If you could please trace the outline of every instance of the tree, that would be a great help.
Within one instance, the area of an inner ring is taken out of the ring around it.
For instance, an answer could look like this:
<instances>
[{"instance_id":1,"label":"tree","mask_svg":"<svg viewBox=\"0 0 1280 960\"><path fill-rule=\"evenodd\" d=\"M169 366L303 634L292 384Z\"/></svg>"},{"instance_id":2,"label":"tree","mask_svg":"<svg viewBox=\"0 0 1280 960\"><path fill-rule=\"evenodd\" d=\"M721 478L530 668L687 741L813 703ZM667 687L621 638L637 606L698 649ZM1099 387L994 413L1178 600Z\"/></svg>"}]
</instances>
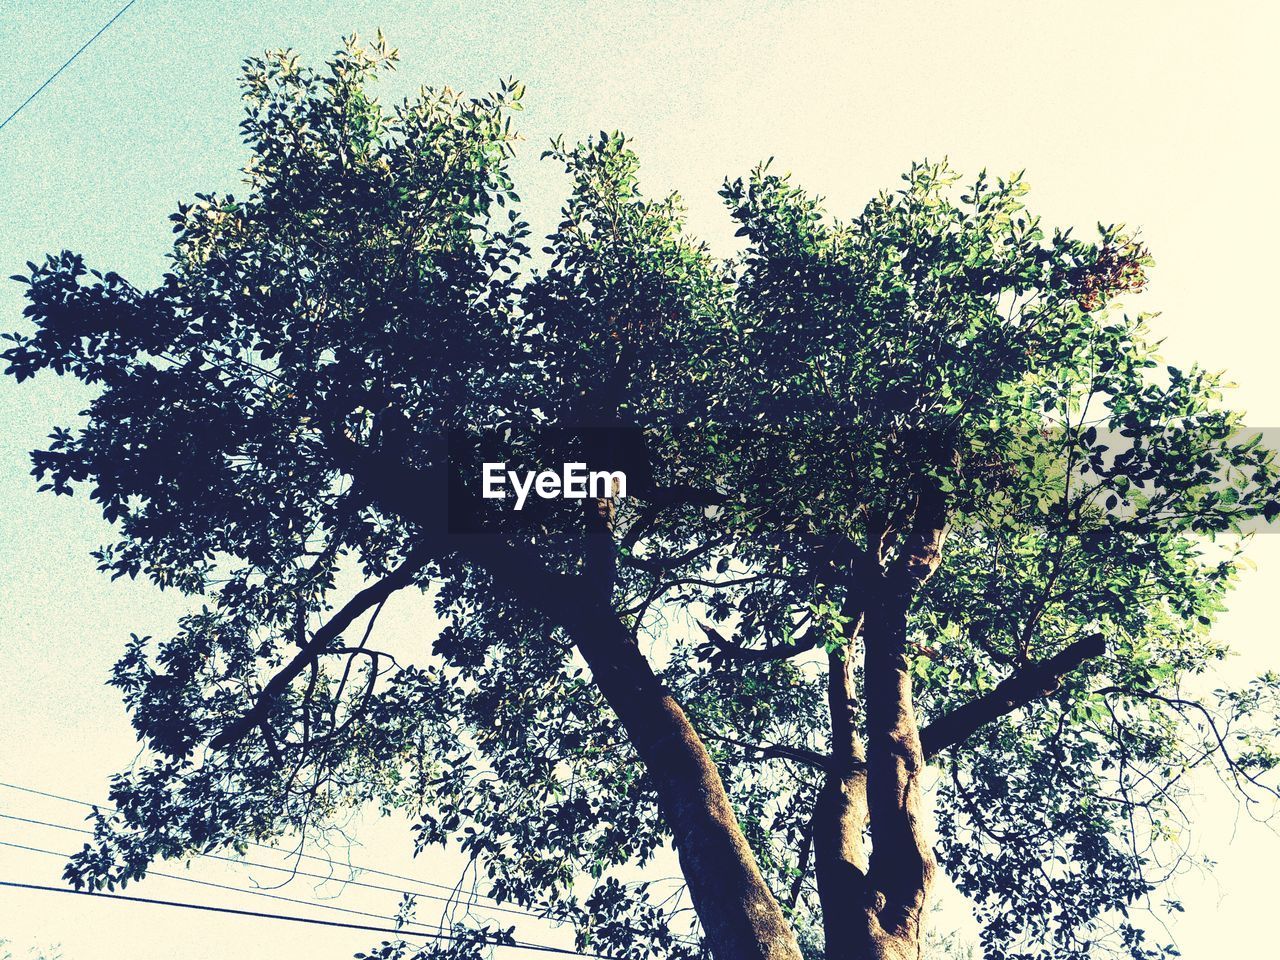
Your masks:
<instances>
[{"instance_id":1,"label":"tree","mask_svg":"<svg viewBox=\"0 0 1280 960\"><path fill-rule=\"evenodd\" d=\"M493 896L576 925L579 946L615 956L899 958L919 955L924 915L939 864L976 905L988 957L1163 956L1130 913L1181 908L1159 897L1162 865L1178 858L1188 770L1211 765L1251 804L1273 796L1276 675L1241 690L1196 695L1224 649L1211 635L1250 529L1280 512L1275 459L1223 404L1216 375L1161 364L1146 323L1113 305L1141 288L1152 260L1136 238L1115 226L1090 239L1045 230L1023 207L1024 182L981 177L964 189L946 164L921 164L845 222L767 165L722 190L746 249L727 261L685 234L679 198L647 199L638 188L636 157L617 133L548 151L571 179L562 221L536 256L507 167L523 87L511 81L479 100L431 89L389 110L369 90L395 52L349 41L319 73L281 52L245 63L246 196L203 195L177 211L171 267L155 289L142 289L67 252L28 266L29 329L8 335L7 372L21 381L49 369L99 388L81 425L55 430L32 472L59 495L86 488L120 536L97 554L102 569L203 598L166 641L132 637L113 674L149 758L115 779L94 840L66 868L76 886L109 887L142 877L152 861L320 827L348 806L372 802L414 818L417 848L456 843L472 857ZM481 462L535 465L578 461L627 472L627 497L531 500L525 512L479 496ZM440 619L419 662L402 664L375 644L377 615L396 592L428 592ZM672 844L700 926L687 938L655 890L622 879ZM453 954L477 955L504 932L463 927ZM938 772L935 843L921 786L931 766Z\"/></svg>"}]
</instances>

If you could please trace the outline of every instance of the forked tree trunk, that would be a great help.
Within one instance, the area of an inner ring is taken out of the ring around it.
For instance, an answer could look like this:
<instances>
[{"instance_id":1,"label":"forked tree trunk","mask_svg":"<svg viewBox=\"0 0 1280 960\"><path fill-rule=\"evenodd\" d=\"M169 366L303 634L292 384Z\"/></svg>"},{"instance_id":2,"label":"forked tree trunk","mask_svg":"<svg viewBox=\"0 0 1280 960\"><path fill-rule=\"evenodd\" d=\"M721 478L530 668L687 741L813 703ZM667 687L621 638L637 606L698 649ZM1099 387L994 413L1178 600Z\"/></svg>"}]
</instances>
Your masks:
<instances>
[{"instance_id":1,"label":"forked tree trunk","mask_svg":"<svg viewBox=\"0 0 1280 960\"><path fill-rule=\"evenodd\" d=\"M896 602L876 607L862 624L861 636L866 650L867 743L859 734L851 665L858 632L851 634L847 650L829 655L828 699L831 721L831 765L814 811L814 849L816 877L823 918L827 960L898 960L920 956L923 914L934 872L932 853L920 827L921 805L919 778L924 760L914 717L905 657L905 605ZM870 822L875 845L869 853L865 835Z\"/></svg>"},{"instance_id":2,"label":"forked tree trunk","mask_svg":"<svg viewBox=\"0 0 1280 960\"><path fill-rule=\"evenodd\" d=\"M923 918L937 867L925 831L921 779L924 761L907 667L906 598L892 593L868 610L864 631L867 729L865 755L854 724L853 688L849 664L834 656L829 689L833 724L833 747L837 755L815 808L813 837L815 862L829 960L918 960L922 950ZM765 883L734 814L719 775L696 732L617 620L604 613L581 620L573 632L602 692L620 718L654 782L665 818L671 829L690 893L716 960L799 960L799 946L773 895ZM869 822L872 843L868 857L863 833Z\"/></svg>"}]
</instances>

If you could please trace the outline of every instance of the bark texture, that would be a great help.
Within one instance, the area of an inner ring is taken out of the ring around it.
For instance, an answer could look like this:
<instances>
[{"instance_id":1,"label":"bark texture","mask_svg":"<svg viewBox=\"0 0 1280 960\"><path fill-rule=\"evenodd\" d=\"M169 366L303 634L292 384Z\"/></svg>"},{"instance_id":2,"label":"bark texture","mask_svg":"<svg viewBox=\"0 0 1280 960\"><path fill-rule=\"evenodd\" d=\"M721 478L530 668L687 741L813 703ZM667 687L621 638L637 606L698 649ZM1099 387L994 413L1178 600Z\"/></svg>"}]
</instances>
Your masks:
<instances>
[{"instance_id":1,"label":"bark texture","mask_svg":"<svg viewBox=\"0 0 1280 960\"><path fill-rule=\"evenodd\" d=\"M737 820L716 767L680 706L662 685L643 656L616 620L586 616L597 621L593 626L584 622L574 635L603 695L617 714L652 778L666 822L671 830L693 904L703 924L712 953L719 960L800 960L800 949L778 903L765 882Z\"/></svg>"},{"instance_id":2,"label":"bark texture","mask_svg":"<svg viewBox=\"0 0 1280 960\"><path fill-rule=\"evenodd\" d=\"M815 874L822 911L827 960L855 960L873 956L869 935L872 903L867 882L868 861L864 833L868 817L865 752L856 725L854 690L851 673L852 647L842 656L840 652L829 653L828 676L828 699L832 730L832 751L827 776L815 804L813 837Z\"/></svg>"},{"instance_id":3,"label":"bark texture","mask_svg":"<svg viewBox=\"0 0 1280 960\"><path fill-rule=\"evenodd\" d=\"M420 525L439 552L456 554L493 577L496 586L565 630L584 657L603 696L619 718L652 779L665 820L672 833L689 892L715 960L801 960L800 948L779 904L764 879L739 824L718 771L683 710L661 682L611 605L616 565L612 504L607 501L584 501L586 524L583 575L552 573L526 549L491 535L452 536L442 530L441 515L424 505L422 490L444 485L385 457L370 456L342 438L331 438L334 451L383 507Z\"/></svg>"},{"instance_id":4,"label":"bark texture","mask_svg":"<svg viewBox=\"0 0 1280 960\"><path fill-rule=\"evenodd\" d=\"M587 539L584 550L588 572L582 605L566 626L591 669L595 683L624 726L654 784L666 823L670 828L690 895L715 960L801 960L799 946L780 906L763 877L734 812L719 772L681 707L663 685L610 604L616 568L616 548L613 540L611 500L586 503Z\"/></svg>"},{"instance_id":5,"label":"bark texture","mask_svg":"<svg viewBox=\"0 0 1280 960\"><path fill-rule=\"evenodd\" d=\"M868 919L869 957L878 960L904 960L921 956L923 917L937 867L924 825L924 805L921 784L925 761L915 714L907 656L906 597L896 591L869 607L865 632L865 672L867 728L867 798L872 846L868 876L873 903Z\"/></svg>"},{"instance_id":6,"label":"bark texture","mask_svg":"<svg viewBox=\"0 0 1280 960\"><path fill-rule=\"evenodd\" d=\"M913 707L910 676L907 671L906 597L892 592L869 606L860 634L864 649L866 742L858 735L855 694L851 671L852 649L829 656L828 701L831 715L832 749L826 779L814 809L815 872L822 910L827 960L904 960L921 956L924 915L937 866L923 825L924 805L920 784L925 761ZM865 836L870 825L870 851Z\"/></svg>"}]
</instances>

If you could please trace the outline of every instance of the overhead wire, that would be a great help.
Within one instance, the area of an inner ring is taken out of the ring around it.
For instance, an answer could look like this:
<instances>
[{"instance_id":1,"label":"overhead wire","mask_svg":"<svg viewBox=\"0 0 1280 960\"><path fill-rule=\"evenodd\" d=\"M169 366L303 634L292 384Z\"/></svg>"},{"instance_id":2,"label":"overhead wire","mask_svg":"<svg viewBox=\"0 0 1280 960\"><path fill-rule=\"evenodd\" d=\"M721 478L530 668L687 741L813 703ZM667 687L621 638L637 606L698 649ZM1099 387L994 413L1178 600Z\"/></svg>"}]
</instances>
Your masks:
<instances>
[{"instance_id":1,"label":"overhead wire","mask_svg":"<svg viewBox=\"0 0 1280 960\"><path fill-rule=\"evenodd\" d=\"M364 866L349 861L344 865L354 874L365 873L399 881L448 891L451 896L419 892L360 881L353 878L345 879L300 871L295 868L265 864L240 858L227 857L211 853L197 853L200 857L253 867L290 873L299 876L397 893L450 903L456 903L465 908L497 911L555 923L555 919L524 908L505 907L497 898L475 892L463 895L457 887L416 878ZM1 780L0 787L88 808L115 811L114 807ZM332 868L335 863L334 859L295 851L282 851L277 847L250 841L248 845L276 853L284 852L291 859L307 859L321 862ZM0 813L0 818L13 820L85 834L92 834L86 829ZM694 939L687 935L680 935L675 938L684 943L694 943ZM492 904L474 902L477 899L492 901ZM233 888L251 892L246 888Z\"/></svg>"},{"instance_id":2,"label":"overhead wire","mask_svg":"<svg viewBox=\"0 0 1280 960\"><path fill-rule=\"evenodd\" d=\"M0 887L90 897L106 900L165 906L222 914L273 920L360 931L392 934L405 940L419 938L453 941L465 939L457 934L410 932L407 938L402 928L375 926L226 907L180 901L96 891L79 890L0 879ZM492 941L488 945L501 949L514 949L604 960L614 960L610 955L583 952L547 945L521 942L507 943Z\"/></svg>"},{"instance_id":3,"label":"overhead wire","mask_svg":"<svg viewBox=\"0 0 1280 960\"><path fill-rule=\"evenodd\" d=\"M184 882L217 889L267 898L289 903L372 918L387 922L392 919L383 914L302 899L255 889L220 883L203 879L158 871L148 870L147 876ZM0 840L0 846L61 858L66 861L71 855L63 852ZM443 929L440 925L408 921L407 925L428 927L438 931Z\"/></svg>"},{"instance_id":4,"label":"overhead wire","mask_svg":"<svg viewBox=\"0 0 1280 960\"><path fill-rule=\"evenodd\" d=\"M462 896L457 887L389 872L348 862L346 866L354 872L364 873L447 891L456 898ZM74 798L0 780L0 787L40 796L84 807L115 811L110 805ZM291 858L314 860L332 866L336 862L331 858L299 852L281 851L278 847L256 842L249 842L250 846L276 853L284 852ZM476 892L470 892L465 897L491 901L500 906L501 902L497 898ZM213 854L200 854L205 857Z\"/></svg>"},{"instance_id":5,"label":"overhead wire","mask_svg":"<svg viewBox=\"0 0 1280 960\"><path fill-rule=\"evenodd\" d=\"M0 131L16 117L51 84L82 54L120 18L130 8L135 4L138 0L130 0L92 36L65 62L0 123Z\"/></svg>"},{"instance_id":6,"label":"overhead wire","mask_svg":"<svg viewBox=\"0 0 1280 960\"><path fill-rule=\"evenodd\" d=\"M219 861L235 865L287 873L293 876L303 877L337 884L413 896L446 903L455 903L464 907L505 913L535 919L553 920L531 910L484 903L472 903L459 897L446 897L439 894L425 893L363 881L353 878L343 878L299 870L286 866L267 864L243 858L230 857L206 852L197 854L201 858ZM94 832L87 829L4 813L0 812L0 819L13 821L85 835L92 836ZM157 876L165 875L148 871ZM360 868L352 867L358 873Z\"/></svg>"}]
</instances>

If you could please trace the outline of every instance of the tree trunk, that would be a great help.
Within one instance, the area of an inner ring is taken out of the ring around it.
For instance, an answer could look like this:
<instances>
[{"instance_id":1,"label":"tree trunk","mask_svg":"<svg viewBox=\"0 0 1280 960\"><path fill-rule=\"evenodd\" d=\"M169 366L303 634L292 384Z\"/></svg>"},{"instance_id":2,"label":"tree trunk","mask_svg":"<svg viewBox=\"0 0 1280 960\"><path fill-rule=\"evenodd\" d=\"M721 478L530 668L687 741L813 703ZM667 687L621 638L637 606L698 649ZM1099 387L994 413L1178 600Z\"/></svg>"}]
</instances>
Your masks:
<instances>
[{"instance_id":1,"label":"tree trunk","mask_svg":"<svg viewBox=\"0 0 1280 960\"><path fill-rule=\"evenodd\" d=\"M815 874L821 904L827 960L857 960L873 956L869 915L872 905L868 883L868 862L864 833L867 822L866 769L864 748L856 727L855 702L851 672L852 644L842 654L838 650L829 654L828 699L832 729L830 767L815 805L813 838Z\"/></svg>"},{"instance_id":2,"label":"tree trunk","mask_svg":"<svg viewBox=\"0 0 1280 960\"><path fill-rule=\"evenodd\" d=\"M800 949L775 897L766 884L734 814L718 771L680 706L662 684L611 606L611 595L617 563L612 531L612 504L599 501L584 501L587 534L584 546L586 574L573 576L549 572L538 558L516 545L483 535L445 537L440 544L491 575L500 588L568 631L586 661L603 696L618 716L653 781L664 817L670 829L693 903L715 960L801 960ZM368 455L343 437L329 438L342 463L365 484L382 505L441 537L439 512L426 506L421 493L429 480L393 460Z\"/></svg>"},{"instance_id":3,"label":"tree trunk","mask_svg":"<svg viewBox=\"0 0 1280 960\"><path fill-rule=\"evenodd\" d=\"M869 951L866 956L875 960L914 960L921 955L924 914L937 865L923 825L924 809L921 782L925 762L913 706L911 678L908 671L906 623L909 589L892 589L867 612L865 631L865 691L867 722L867 807L870 819L871 844L868 877L872 900L867 916Z\"/></svg>"},{"instance_id":4,"label":"tree trunk","mask_svg":"<svg viewBox=\"0 0 1280 960\"><path fill-rule=\"evenodd\" d=\"M705 930L708 945L717 960L798 960L801 956L797 942L772 892L767 886L735 816L719 773L692 725L616 618L598 613L572 631L604 697L618 715L654 783L664 817L671 831L693 904Z\"/></svg>"}]
</instances>

